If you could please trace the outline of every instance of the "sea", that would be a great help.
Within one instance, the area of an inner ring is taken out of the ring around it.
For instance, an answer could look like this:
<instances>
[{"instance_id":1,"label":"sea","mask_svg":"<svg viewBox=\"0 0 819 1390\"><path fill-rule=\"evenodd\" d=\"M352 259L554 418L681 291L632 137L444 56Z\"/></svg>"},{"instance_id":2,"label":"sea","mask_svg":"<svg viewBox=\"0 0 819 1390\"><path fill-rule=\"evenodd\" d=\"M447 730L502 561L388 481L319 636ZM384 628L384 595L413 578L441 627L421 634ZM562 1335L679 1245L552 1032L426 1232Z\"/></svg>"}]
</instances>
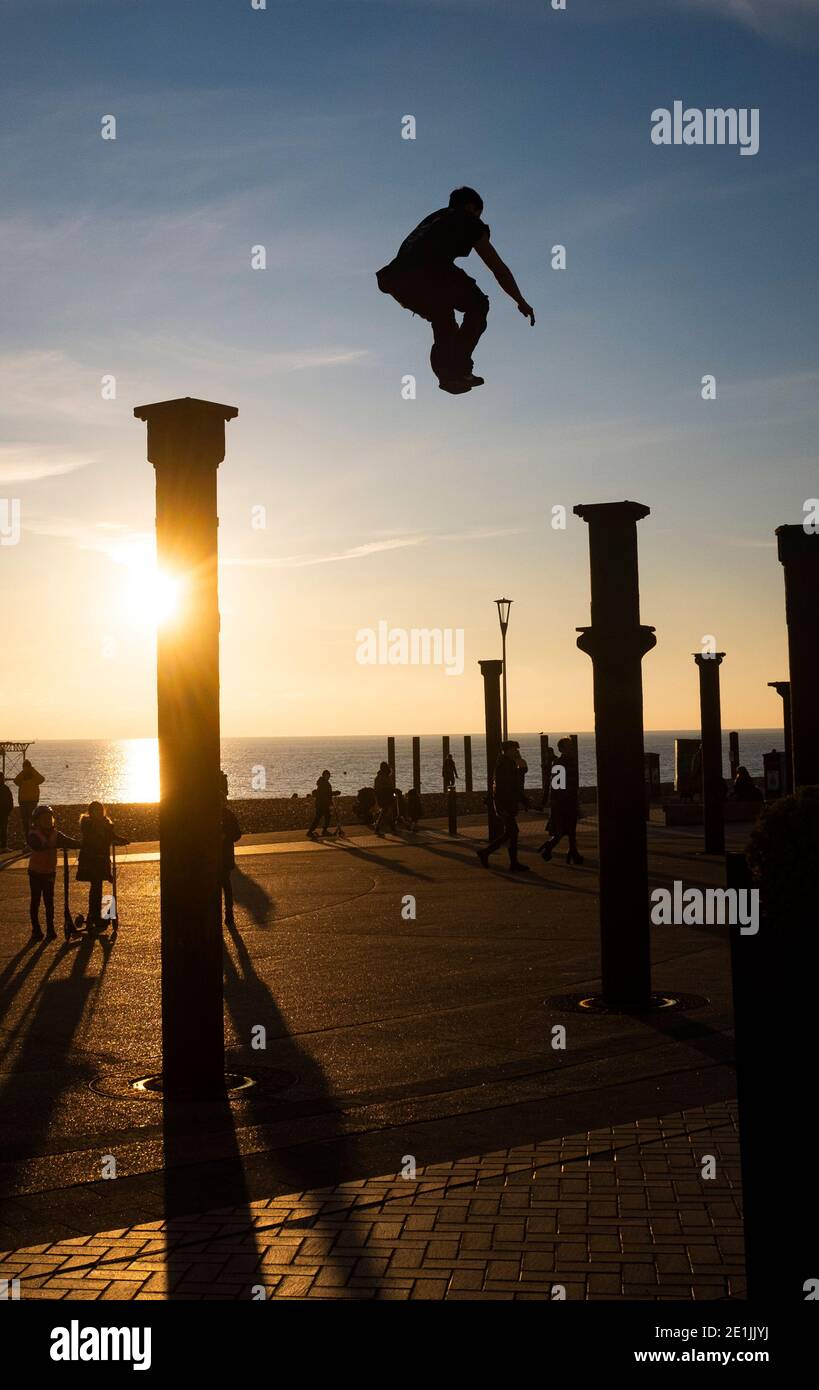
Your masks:
<instances>
[{"instance_id":1,"label":"sea","mask_svg":"<svg viewBox=\"0 0 819 1390\"><path fill-rule=\"evenodd\" d=\"M387 758L387 736L289 737L224 738L221 745L221 759L232 799L303 796L311 792L322 769L330 769L333 785L344 794L355 794L361 786L371 785L381 760ZM28 757L45 778L40 799L55 805L76 805L96 799L106 804L156 802L160 794L157 739L133 738L114 740L38 740L30 745ZM762 753L785 746L781 728L739 730L740 760L753 776L762 776ZM674 747L676 738L699 738L698 730L646 731L645 750L659 754L661 781L671 782L674 776ZM421 791L441 790L442 739L439 734L421 737ZM509 732L518 741L529 768L527 785L540 787L540 735ZM594 733L578 733L581 786L596 784ZM396 785L405 790L412 784L411 736L396 736ZM485 736L472 734L473 777L477 789L485 780ZM450 746L463 787L463 736L450 736ZM19 770L21 754L8 754L5 773L8 779ZM729 776L728 731L723 736L723 775ZM551 746L568 731L550 731Z\"/></svg>"}]
</instances>

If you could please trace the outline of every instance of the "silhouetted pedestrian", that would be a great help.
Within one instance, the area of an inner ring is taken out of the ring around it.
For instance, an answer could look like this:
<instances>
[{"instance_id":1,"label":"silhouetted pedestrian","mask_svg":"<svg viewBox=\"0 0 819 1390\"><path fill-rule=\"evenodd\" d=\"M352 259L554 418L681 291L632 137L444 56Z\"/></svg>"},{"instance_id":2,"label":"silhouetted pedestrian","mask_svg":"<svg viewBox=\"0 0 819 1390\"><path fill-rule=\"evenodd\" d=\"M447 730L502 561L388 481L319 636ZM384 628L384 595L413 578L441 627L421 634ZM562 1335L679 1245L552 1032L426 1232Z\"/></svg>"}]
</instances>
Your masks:
<instances>
[{"instance_id":1,"label":"silhouetted pedestrian","mask_svg":"<svg viewBox=\"0 0 819 1390\"><path fill-rule=\"evenodd\" d=\"M0 850L6 850L8 846L8 822L14 807L13 795L5 780L4 774L0 772Z\"/></svg>"},{"instance_id":2,"label":"silhouetted pedestrian","mask_svg":"<svg viewBox=\"0 0 819 1390\"><path fill-rule=\"evenodd\" d=\"M394 775L388 762L382 761L374 782L374 789L379 812L375 825L376 833L381 836L384 832L382 827L386 824L388 829L394 831L397 811L395 795Z\"/></svg>"},{"instance_id":3,"label":"silhouetted pedestrian","mask_svg":"<svg viewBox=\"0 0 819 1390\"><path fill-rule=\"evenodd\" d=\"M746 767L739 766L727 798L732 801L747 803L761 803L764 799L762 791L755 784Z\"/></svg>"},{"instance_id":4,"label":"silhouetted pedestrian","mask_svg":"<svg viewBox=\"0 0 819 1390\"><path fill-rule=\"evenodd\" d=\"M39 802L41 785L45 782L45 777L35 769L29 760L25 758L23 762L21 772L16 775L13 780L18 789L18 802L21 814L24 841L27 841L33 818L34 811Z\"/></svg>"},{"instance_id":5,"label":"silhouetted pedestrian","mask_svg":"<svg viewBox=\"0 0 819 1390\"><path fill-rule=\"evenodd\" d=\"M486 848L477 851L478 857L484 867L488 867L489 856L505 843L508 847L510 872L529 872L528 866L521 864L518 859L518 846L519 830L517 817L520 806L526 805L518 741L509 740L502 743L501 751L495 766L493 780L493 800L495 813L501 824L501 830Z\"/></svg>"},{"instance_id":6,"label":"silhouetted pedestrian","mask_svg":"<svg viewBox=\"0 0 819 1390\"><path fill-rule=\"evenodd\" d=\"M551 838L544 843L539 852L545 861L550 860L554 849L564 836L568 838L569 848L566 858L567 863L582 864L584 860L577 850L576 831L579 809L579 772L573 740L568 737L558 741L558 755L551 769L550 817L546 829Z\"/></svg>"},{"instance_id":7,"label":"silhouetted pedestrian","mask_svg":"<svg viewBox=\"0 0 819 1390\"><path fill-rule=\"evenodd\" d=\"M456 765L454 759L451 754L447 754L442 765L442 774L444 789L445 792L455 787L458 776Z\"/></svg>"},{"instance_id":8,"label":"silhouetted pedestrian","mask_svg":"<svg viewBox=\"0 0 819 1390\"><path fill-rule=\"evenodd\" d=\"M314 818L307 832L308 837L314 837L320 821L323 821L323 835L327 835L329 827L329 822L333 806L333 789L330 782L331 772L325 769L320 775L313 793L315 800L315 813Z\"/></svg>"},{"instance_id":9,"label":"silhouetted pedestrian","mask_svg":"<svg viewBox=\"0 0 819 1390\"><path fill-rule=\"evenodd\" d=\"M129 841L117 834L102 802L92 801L80 821L81 842L76 874L77 881L89 883L88 911L86 921L89 928L102 928L104 924L102 914L103 883L112 881L111 845L126 845Z\"/></svg>"},{"instance_id":10,"label":"silhouetted pedestrian","mask_svg":"<svg viewBox=\"0 0 819 1390\"><path fill-rule=\"evenodd\" d=\"M371 826L374 818L374 814L377 804L375 790L371 787L367 786L359 789L352 807L353 813L360 822Z\"/></svg>"},{"instance_id":11,"label":"silhouetted pedestrian","mask_svg":"<svg viewBox=\"0 0 819 1390\"><path fill-rule=\"evenodd\" d=\"M36 806L31 815L31 825L27 839L30 851L29 864L31 940L44 939L39 919L40 901L44 904L46 920L46 936L54 939L54 896L58 849L80 848L80 844L57 830L53 810L49 805Z\"/></svg>"},{"instance_id":12,"label":"silhouetted pedestrian","mask_svg":"<svg viewBox=\"0 0 819 1390\"><path fill-rule=\"evenodd\" d=\"M407 812L410 830L414 833L418 828L418 823L423 814L423 807L420 795L416 788L412 787L408 792L406 798Z\"/></svg>"},{"instance_id":13,"label":"silhouetted pedestrian","mask_svg":"<svg viewBox=\"0 0 819 1390\"><path fill-rule=\"evenodd\" d=\"M235 856L234 847L242 834L237 817L228 807L225 798L223 802L221 823L222 845L221 877L224 902L224 921L226 926L231 927L235 926L234 913L234 902L231 878L232 871L235 867Z\"/></svg>"},{"instance_id":14,"label":"silhouetted pedestrian","mask_svg":"<svg viewBox=\"0 0 819 1390\"><path fill-rule=\"evenodd\" d=\"M406 237L393 261L376 273L379 290L392 296L401 306L431 322L434 341L429 359L440 388L452 394L464 394L484 380L474 375L472 354L487 324L489 300L471 277L454 264L455 259L468 256L474 248L503 290L515 301L520 312L534 325L534 312L522 295L511 272L491 244L489 227L481 220L483 200L473 188L461 187L451 193L448 206L431 213ZM459 326L454 311L463 311L463 321Z\"/></svg>"}]
</instances>

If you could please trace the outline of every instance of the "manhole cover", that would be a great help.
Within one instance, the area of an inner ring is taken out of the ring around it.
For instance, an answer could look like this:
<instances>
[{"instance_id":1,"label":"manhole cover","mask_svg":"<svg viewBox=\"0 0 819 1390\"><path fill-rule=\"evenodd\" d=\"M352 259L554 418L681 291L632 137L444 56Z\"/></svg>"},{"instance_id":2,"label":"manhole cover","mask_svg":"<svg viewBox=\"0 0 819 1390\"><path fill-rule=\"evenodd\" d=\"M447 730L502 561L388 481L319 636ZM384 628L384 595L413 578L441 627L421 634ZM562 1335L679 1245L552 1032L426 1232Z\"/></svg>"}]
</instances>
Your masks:
<instances>
[{"instance_id":1,"label":"manhole cover","mask_svg":"<svg viewBox=\"0 0 819 1390\"><path fill-rule=\"evenodd\" d=\"M269 1068L255 1068L247 1072L225 1072L226 1092L229 1099L243 1099L251 1093L259 1098L286 1089L297 1081L296 1073ZM90 1089L102 1095L119 1099L133 1100L142 1098L157 1100L162 1100L162 1072L155 1072L135 1078L112 1073L98 1075L90 1084Z\"/></svg>"},{"instance_id":2,"label":"manhole cover","mask_svg":"<svg viewBox=\"0 0 819 1390\"><path fill-rule=\"evenodd\" d=\"M674 1011L702 1008L710 1002L706 997L674 991L665 991L653 992L650 997L651 1001L647 1009L633 1009L617 1008L606 1004L601 994L590 994L582 990L581 992L549 997L544 1001L545 1005L558 1011L604 1014L626 1014L636 1016Z\"/></svg>"},{"instance_id":3,"label":"manhole cover","mask_svg":"<svg viewBox=\"0 0 819 1390\"><path fill-rule=\"evenodd\" d=\"M154 1095L163 1095L163 1081L162 1074L158 1073L130 1081L131 1088L138 1093L146 1093ZM256 1085L255 1079L239 1073L225 1073L225 1090L228 1095L233 1095L248 1090Z\"/></svg>"}]
</instances>

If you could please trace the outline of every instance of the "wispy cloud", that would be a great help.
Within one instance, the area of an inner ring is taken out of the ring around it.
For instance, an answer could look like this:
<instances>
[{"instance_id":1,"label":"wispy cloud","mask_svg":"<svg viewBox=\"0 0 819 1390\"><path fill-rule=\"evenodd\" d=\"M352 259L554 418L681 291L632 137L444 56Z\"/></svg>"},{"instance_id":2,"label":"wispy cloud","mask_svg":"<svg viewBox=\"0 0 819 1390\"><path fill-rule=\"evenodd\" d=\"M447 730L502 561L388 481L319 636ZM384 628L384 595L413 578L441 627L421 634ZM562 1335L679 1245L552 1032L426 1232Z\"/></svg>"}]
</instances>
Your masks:
<instances>
[{"instance_id":1,"label":"wispy cloud","mask_svg":"<svg viewBox=\"0 0 819 1390\"><path fill-rule=\"evenodd\" d=\"M452 533L428 534L413 534L386 537L361 544L344 550L321 555L313 554L277 557L230 557L221 562L231 567L254 567L276 569L291 569L363 559L375 554L445 542L488 539L522 533L520 528L495 528L485 527Z\"/></svg>"},{"instance_id":2,"label":"wispy cloud","mask_svg":"<svg viewBox=\"0 0 819 1390\"><path fill-rule=\"evenodd\" d=\"M266 351L244 347L238 344L209 343L206 347L196 340L159 335L144 341L143 348L153 361L160 359L174 363L184 362L188 372L213 372L223 376L226 362L246 380L266 377L273 372L303 371L331 366L349 366L369 356L368 350L340 344L333 344L304 348L288 348Z\"/></svg>"},{"instance_id":3,"label":"wispy cloud","mask_svg":"<svg viewBox=\"0 0 819 1390\"><path fill-rule=\"evenodd\" d=\"M722 18L735 21L767 37L785 39L791 41L806 37L805 24L814 34L819 26L819 0L676 0L683 8L704 13L711 17Z\"/></svg>"},{"instance_id":4,"label":"wispy cloud","mask_svg":"<svg viewBox=\"0 0 819 1390\"><path fill-rule=\"evenodd\" d=\"M0 414L10 419L34 419L40 424L43 420L58 419L99 426L115 422L110 403L101 399L101 369L94 370L58 350L28 350L0 353Z\"/></svg>"},{"instance_id":5,"label":"wispy cloud","mask_svg":"<svg viewBox=\"0 0 819 1390\"><path fill-rule=\"evenodd\" d=\"M222 563L232 567L254 567L276 569L292 569L359 559L384 551L391 551L425 544L428 537L420 536L386 539L367 543L341 551L323 555L301 555L281 557L226 558Z\"/></svg>"},{"instance_id":6,"label":"wispy cloud","mask_svg":"<svg viewBox=\"0 0 819 1390\"><path fill-rule=\"evenodd\" d=\"M26 442L0 445L0 485L29 483L52 477L71 473L86 467L96 461L93 455L70 450L58 445Z\"/></svg>"},{"instance_id":7,"label":"wispy cloud","mask_svg":"<svg viewBox=\"0 0 819 1390\"><path fill-rule=\"evenodd\" d=\"M709 539L723 547L757 550L769 550L776 549L777 545L776 539L760 539L724 534L711 534Z\"/></svg>"},{"instance_id":8,"label":"wispy cloud","mask_svg":"<svg viewBox=\"0 0 819 1390\"><path fill-rule=\"evenodd\" d=\"M666 9L698 10L713 18L732 20L768 37L798 40L801 26L819 19L819 3L815 0L671 0ZM476 14L495 14L505 19L512 17L554 23L554 13L548 0L368 0L371 4L386 7L397 6L431 10L472 12ZM647 13L657 16L658 0L585 0L576 15L577 22L614 22L636 20Z\"/></svg>"},{"instance_id":9,"label":"wispy cloud","mask_svg":"<svg viewBox=\"0 0 819 1390\"><path fill-rule=\"evenodd\" d=\"M156 548L154 533L133 528L124 523L108 522L89 522L74 517L62 516L35 516L26 519L25 530L33 534L64 541L80 550L101 554L113 563L130 567L151 567L155 559Z\"/></svg>"}]
</instances>

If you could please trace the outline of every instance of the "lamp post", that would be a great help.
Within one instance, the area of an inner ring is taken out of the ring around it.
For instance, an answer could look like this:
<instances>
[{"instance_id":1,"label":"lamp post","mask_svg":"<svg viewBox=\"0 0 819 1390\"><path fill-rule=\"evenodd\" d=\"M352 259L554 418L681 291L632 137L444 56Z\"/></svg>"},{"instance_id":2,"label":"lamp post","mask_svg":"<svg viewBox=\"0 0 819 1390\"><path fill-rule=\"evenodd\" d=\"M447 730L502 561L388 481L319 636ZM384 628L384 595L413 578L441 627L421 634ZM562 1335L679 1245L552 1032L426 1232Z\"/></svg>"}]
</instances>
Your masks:
<instances>
[{"instance_id":1,"label":"lamp post","mask_svg":"<svg viewBox=\"0 0 819 1390\"><path fill-rule=\"evenodd\" d=\"M502 598L495 601L498 609L498 614L502 640L502 735L504 741L508 740L507 680L506 645L506 637L509 621L509 617L512 600Z\"/></svg>"}]
</instances>

